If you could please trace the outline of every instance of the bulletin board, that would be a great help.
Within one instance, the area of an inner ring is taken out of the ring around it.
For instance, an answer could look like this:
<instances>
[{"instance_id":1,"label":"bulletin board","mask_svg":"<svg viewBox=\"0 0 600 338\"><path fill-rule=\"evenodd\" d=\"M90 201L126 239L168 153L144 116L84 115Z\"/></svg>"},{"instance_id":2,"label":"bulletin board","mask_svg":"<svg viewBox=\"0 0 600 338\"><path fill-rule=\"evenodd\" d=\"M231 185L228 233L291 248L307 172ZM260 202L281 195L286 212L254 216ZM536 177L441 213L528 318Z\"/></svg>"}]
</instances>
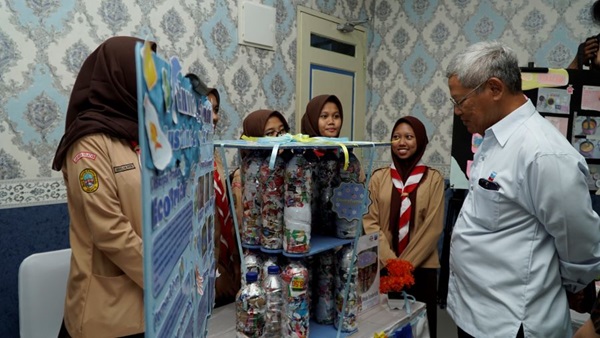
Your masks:
<instances>
[{"instance_id":1,"label":"bulletin board","mask_svg":"<svg viewBox=\"0 0 600 338\"><path fill-rule=\"evenodd\" d=\"M600 188L600 129L598 125L600 121L600 72L589 70L556 69L540 68L522 68L523 92L532 102L540 114L550 121L585 158L590 170L588 181L589 189L594 191ZM451 165L450 184L453 189L468 189L468 177L473 156L482 140L482 135L469 133L459 118L454 114L451 156Z\"/></svg>"},{"instance_id":2,"label":"bulletin board","mask_svg":"<svg viewBox=\"0 0 600 338\"><path fill-rule=\"evenodd\" d=\"M140 147L142 176L142 194L144 279L145 337L206 337L208 319L211 315L214 298L215 273L214 242L213 138L212 107L206 96L200 95L193 90L190 80L182 75L182 66L176 56L167 60L159 57L152 51L149 43L136 47Z\"/></svg>"}]
</instances>

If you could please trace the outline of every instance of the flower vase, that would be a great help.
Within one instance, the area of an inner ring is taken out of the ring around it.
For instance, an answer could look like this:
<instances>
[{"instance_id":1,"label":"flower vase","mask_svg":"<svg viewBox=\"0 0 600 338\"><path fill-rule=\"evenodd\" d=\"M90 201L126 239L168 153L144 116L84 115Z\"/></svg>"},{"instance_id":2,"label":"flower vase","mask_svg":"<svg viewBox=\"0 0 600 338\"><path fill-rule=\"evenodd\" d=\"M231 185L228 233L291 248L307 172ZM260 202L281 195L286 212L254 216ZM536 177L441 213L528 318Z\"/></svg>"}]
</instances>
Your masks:
<instances>
[{"instance_id":1,"label":"flower vase","mask_svg":"<svg viewBox=\"0 0 600 338\"><path fill-rule=\"evenodd\" d=\"M389 292L387 293L388 299L388 305L391 310L397 309L401 309L403 308L405 303L405 299L403 293L401 292Z\"/></svg>"}]
</instances>

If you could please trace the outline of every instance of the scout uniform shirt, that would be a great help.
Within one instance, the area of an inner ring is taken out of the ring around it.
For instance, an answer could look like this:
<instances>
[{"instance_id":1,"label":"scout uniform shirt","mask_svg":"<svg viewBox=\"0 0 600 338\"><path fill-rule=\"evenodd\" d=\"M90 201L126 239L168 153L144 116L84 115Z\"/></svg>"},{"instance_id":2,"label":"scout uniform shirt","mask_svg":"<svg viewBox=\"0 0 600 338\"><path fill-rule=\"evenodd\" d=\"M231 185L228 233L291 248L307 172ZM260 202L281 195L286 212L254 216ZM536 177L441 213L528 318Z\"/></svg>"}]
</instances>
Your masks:
<instances>
[{"instance_id":1,"label":"scout uniform shirt","mask_svg":"<svg viewBox=\"0 0 600 338\"><path fill-rule=\"evenodd\" d=\"M138 155L134 150L130 142L103 134L93 134L81 138L72 145L67 153L62 169L67 190L68 206L70 217L70 238L72 253L65 305L65 325L72 337L118 337L144 332L143 275L141 196L141 175Z\"/></svg>"}]
</instances>

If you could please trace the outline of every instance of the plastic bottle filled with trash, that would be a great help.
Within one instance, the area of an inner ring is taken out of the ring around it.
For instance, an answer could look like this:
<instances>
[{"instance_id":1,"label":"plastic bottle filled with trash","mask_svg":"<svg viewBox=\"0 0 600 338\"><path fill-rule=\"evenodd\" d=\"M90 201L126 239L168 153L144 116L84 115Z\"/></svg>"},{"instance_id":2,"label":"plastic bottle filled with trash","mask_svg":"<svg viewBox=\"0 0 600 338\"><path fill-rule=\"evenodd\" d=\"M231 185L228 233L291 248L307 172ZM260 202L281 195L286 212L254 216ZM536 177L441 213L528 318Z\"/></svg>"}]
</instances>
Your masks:
<instances>
[{"instance_id":1,"label":"plastic bottle filled with trash","mask_svg":"<svg viewBox=\"0 0 600 338\"><path fill-rule=\"evenodd\" d=\"M314 317L314 313L313 294L314 296L313 284L316 268L316 261L315 256L308 256L303 258L302 262L308 271L307 293L308 295L309 312L312 320Z\"/></svg>"},{"instance_id":2,"label":"plastic bottle filled with trash","mask_svg":"<svg viewBox=\"0 0 600 338\"><path fill-rule=\"evenodd\" d=\"M268 267L268 274L262 284L266 294L266 316L265 327L263 335L263 338L280 338L282 334L283 292L283 281L280 276L280 268L276 265L272 265Z\"/></svg>"},{"instance_id":3,"label":"plastic bottle filled with trash","mask_svg":"<svg viewBox=\"0 0 600 338\"><path fill-rule=\"evenodd\" d=\"M251 272L249 271L256 272L260 281L262 281L262 273L261 268L262 270L263 261L261 253L246 249L243 254L244 259L244 263L246 267L246 271ZM245 276L244 274L242 277L242 285L246 285Z\"/></svg>"},{"instance_id":4,"label":"plastic bottle filled with trash","mask_svg":"<svg viewBox=\"0 0 600 338\"><path fill-rule=\"evenodd\" d=\"M315 320L321 324L332 324L334 320L336 306L335 299L336 256L332 250L321 253L316 257L318 267L316 273L316 277L312 283L316 283L315 290L316 297L315 314Z\"/></svg>"},{"instance_id":5,"label":"plastic bottle filled with trash","mask_svg":"<svg viewBox=\"0 0 600 338\"><path fill-rule=\"evenodd\" d=\"M281 269L279 265L278 258L276 255L268 255L263 260L261 269L262 271L262 281L264 281L268 275L268 270L270 266L277 266L281 272Z\"/></svg>"},{"instance_id":6,"label":"plastic bottle filled with trash","mask_svg":"<svg viewBox=\"0 0 600 338\"><path fill-rule=\"evenodd\" d=\"M339 250L337 254L338 262L338 272L335 284L336 310L336 314L333 325L337 328L341 327L341 332L351 332L358 329L357 317L361 307L357 289L358 268L356 262L356 258L353 251L353 246L348 245ZM346 299L346 305L345 310L343 306L345 290L347 282L350 285ZM350 269L352 265L352 270Z\"/></svg>"},{"instance_id":7,"label":"plastic bottle filled with trash","mask_svg":"<svg viewBox=\"0 0 600 338\"><path fill-rule=\"evenodd\" d=\"M241 239L242 244L251 245L259 245L262 222L261 217L261 207L262 201L259 180L260 167L264 160L263 154L258 151L251 151L243 156L241 169L242 179L242 203L243 209Z\"/></svg>"},{"instance_id":8,"label":"plastic bottle filled with trash","mask_svg":"<svg viewBox=\"0 0 600 338\"><path fill-rule=\"evenodd\" d=\"M262 201L261 212L262 223L260 241L261 247L270 250L278 250L282 249L283 239L284 192L285 161L281 156L277 156L275 160L273 169L269 169L270 157L266 158L263 162L260 168L259 181L261 185L262 189L261 197Z\"/></svg>"},{"instance_id":9,"label":"plastic bottle filled with trash","mask_svg":"<svg viewBox=\"0 0 600 338\"><path fill-rule=\"evenodd\" d=\"M346 199L351 199L355 201L362 202L362 197L366 192L363 185L360 181L361 171L361 165L358 159L353 152L349 152L349 163L347 168L345 171L341 165L340 172L341 185L346 189L339 190L341 189L339 188L335 191L338 193L344 194ZM336 221L336 237L341 238L355 238L356 232L362 230L359 225L359 221L362 216L361 206L345 210L349 213L344 215L337 214Z\"/></svg>"},{"instance_id":10,"label":"plastic bottle filled with trash","mask_svg":"<svg viewBox=\"0 0 600 338\"><path fill-rule=\"evenodd\" d=\"M314 202L318 207L313 212L313 229L317 229L320 234L334 236L336 232L336 215L332 208L333 189L340 185L340 166L338 157L333 150L328 149L320 159L313 174L317 193L313 198Z\"/></svg>"},{"instance_id":11,"label":"plastic bottle filled with trash","mask_svg":"<svg viewBox=\"0 0 600 338\"><path fill-rule=\"evenodd\" d=\"M263 334L265 323L266 301L266 296L264 290L258 281L258 273L251 271L246 273L246 278L247 284L238 291L236 298L236 338L261 338Z\"/></svg>"},{"instance_id":12,"label":"plastic bottle filled with trash","mask_svg":"<svg viewBox=\"0 0 600 338\"><path fill-rule=\"evenodd\" d=\"M283 338L307 338L309 335L309 325L310 317L309 310L308 287L308 271L305 265L299 260L291 260L289 264L284 267L281 275L285 289L284 293L283 330Z\"/></svg>"},{"instance_id":13,"label":"plastic bottle filled with trash","mask_svg":"<svg viewBox=\"0 0 600 338\"><path fill-rule=\"evenodd\" d=\"M285 182L284 227L283 250L289 253L307 253L310 249L311 227L311 207L312 191L313 187L311 166L304 156L302 150L294 150L294 154L286 166L284 184Z\"/></svg>"}]
</instances>

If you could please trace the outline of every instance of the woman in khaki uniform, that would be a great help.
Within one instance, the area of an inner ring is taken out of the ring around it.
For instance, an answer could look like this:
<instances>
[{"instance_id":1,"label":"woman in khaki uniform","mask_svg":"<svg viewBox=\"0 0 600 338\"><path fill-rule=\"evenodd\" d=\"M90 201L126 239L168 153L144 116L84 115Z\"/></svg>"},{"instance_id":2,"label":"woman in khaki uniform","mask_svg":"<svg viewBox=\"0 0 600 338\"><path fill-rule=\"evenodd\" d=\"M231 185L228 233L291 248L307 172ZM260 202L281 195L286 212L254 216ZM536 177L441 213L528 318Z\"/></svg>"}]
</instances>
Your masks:
<instances>
[{"instance_id":1,"label":"woman in khaki uniform","mask_svg":"<svg viewBox=\"0 0 600 338\"><path fill-rule=\"evenodd\" d=\"M384 268L388 259L399 258L411 262L414 267L415 285L406 292L412 294L419 301L426 303L431 337L436 338L437 302L437 271L439 264L437 245L443 226L444 204L444 179L437 170L425 166L420 162L428 142L424 125L418 119L408 116L400 119L395 123L391 139L392 164L388 167L379 169L374 172L369 184L370 203L367 214L363 217L363 225L367 235L379 231L379 258ZM401 210L407 210L404 214Z\"/></svg>"},{"instance_id":2,"label":"woman in khaki uniform","mask_svg":"<svg viewBox=\"0 0 600 338\"><path fill-rule=\"evenodd\" d=\"M250 137L280 136L289 132L290 128L285 118L280 112L271 110L258 110L249 114L243 121L243 135ZM239 225L241 228L243 211L242 200L242 191L241 174L239 169L236 169L233 175L232 182L232 190L234 198L236 214Z\"/></svg>"},{"instance_id":3,"label":"woman in khaki uniform","mask_svg":"<svg viewBox=\"0 0 600 338\"><path fill-rule=\"evenodd\" d=\"M62 170L66 187L70 222L69 233L72 252L66 294L63 326L58 337L144 337L143 269L141 197L141 175L137 151L138 131L137 93L136 88L135 45L140 39L129 37L113 37L102 43L84 62L73 87L67 111L65 133L58 147L53 164L53 170Z\"/></svg>"}]
</instances>

